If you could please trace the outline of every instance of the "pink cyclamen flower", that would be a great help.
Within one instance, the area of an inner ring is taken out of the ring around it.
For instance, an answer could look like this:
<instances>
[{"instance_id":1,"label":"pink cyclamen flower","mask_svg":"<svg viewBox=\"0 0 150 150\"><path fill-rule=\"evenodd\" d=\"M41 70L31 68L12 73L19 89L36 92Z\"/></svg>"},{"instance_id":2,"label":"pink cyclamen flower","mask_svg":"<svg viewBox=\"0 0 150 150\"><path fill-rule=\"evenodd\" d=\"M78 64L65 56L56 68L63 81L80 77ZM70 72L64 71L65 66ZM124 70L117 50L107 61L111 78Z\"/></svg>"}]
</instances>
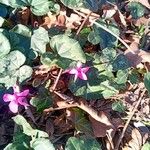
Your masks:
<instances>
[{"instance_id":1,"label":"pink cyclamen flower","mask_svg":"<svg viewBox=\"0 0 150 150\"><path fill-rule=\"evenodd\" d=\"M26 108L28 108L26 107L30 105L26 103L26 97L29 93L29 90L28 89L23 91L24 92L20 92L19 87L20 86L15 85L14 87L13 85L14 94L4 94L3 99L5 102L10 102L9 104L9 108L13 113L17 113L18 111L18 106L21 105L22 105Z\"/></svg>"},{"instance_id":2,"label":"pink cyclamen flower","mask_svg":"<svg viewBox=\"0 0 150 150\"><path fill-rule=\"evenodd\" d=\"M87 80L87 76L86 73L89 69L91 67L86 67L82 68L82 63L78 62L76 68L70 69L66 71L66 72L70 74L74 74L75 75L74 80L75 82L77 78L79 78L83 80Z\"/></svg>"}]
</instances>

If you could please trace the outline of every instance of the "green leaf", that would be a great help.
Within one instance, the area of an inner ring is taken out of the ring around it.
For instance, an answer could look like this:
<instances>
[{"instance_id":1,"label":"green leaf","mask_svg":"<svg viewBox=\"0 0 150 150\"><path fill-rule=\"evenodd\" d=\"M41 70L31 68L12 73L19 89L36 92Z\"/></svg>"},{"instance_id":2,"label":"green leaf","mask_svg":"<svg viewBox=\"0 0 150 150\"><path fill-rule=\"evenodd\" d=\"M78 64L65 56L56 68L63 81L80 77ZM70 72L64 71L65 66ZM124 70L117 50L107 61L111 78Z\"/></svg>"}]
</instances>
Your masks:
<instances>
[{"instance_id":1,"label":"green leaf","mask_svg":"<svg viewBox=\"0 0 150 150\"><path fill-rule=\"evenodd\" d=\"M41 60L42 64L46 65L47 66L51 67L56 64L58 60L56 55L55 54L50 52L47 52L41 55Z\"/></svg>"},{"instance_id":2,"label":"green leaf","mask_svg":"<svg viewBox=\"0 0 150 150\"><path fill-rule=\"evenodd\" d=\"M150 94L150 72L149 72L145 74L144 77L144 82L146 89L147 89L149 94Z\"/></svg>"},{"instance_id":3,"label":"green leaf","mask_svg":"<svg viewBox=\"0 0 150 150\"><path fill-rule=\"evenodd\" d=\"M100 44L100 40L101 41L98 33L97 32L91 31L88 36L88 41L92 43L94 45L98 44L99 42Z\"/></svg>"},{"instance_id":4,"label":"green leaf","mask_svg":"<svg viewBox=\"0 0 150 150\"><path fill-rule=\"evenodd\" d=\"M36 139L32 142L32 143L31 147L35 150L42 150L40 149L45 150L55 150L55 149L53 145L49 140L50 139L38 138Z\"/></svg>"},{"instance_id":5,"label":"green leaf","mask_svg":"<svg viewBox=\"0 0 150 150\"><path fill-rule=\"evenodd\" d=\"M106 47L112 48L116 46L117 46L118 42L118 40L112 35L98 26L97 25L93 25L93 31L90 32L93 32L89 34L88 38L89 42L91 42L93 44L98 44L99 41L101 49L108 48ZM96 21L98 22L96 23L98 23L106 28L107 28L117 35L121 34L120 33L119 28L118 29L117 24L114 23L106 24L105 20L100 19ZM94 39L94 41L92 37L95 36Z\"/></svg>"},{"instance_id":6,"label":"green leaf","mask_svg":"<svg viewBox=\"0 0 150 150\"><path fill-rule=\"evenodd\" d=\"M125 107L121 101L117 101L119 102L114 102L112 105L112 109L115 111L117 111L121 113L125 111Z\"/></svg>"},{"instance_id":7,"label":"green leaf","mask_svg":"<svg viewBox=\"0 0 150 150\"><path fill-rule=\"evenodd\" d=\"M2 17L6 17L8 13L6 5L0 4L0 16Z\"/></svg>"},{"instance_id":8,"label":"green leaf","mask_svg":"<svg viewBox=\"0 0 150 150\"><path fill-rule=\"evenodd\" d=\"M48 138L48 134L45 132L35 129L33 129L23 116L19 115L18 115L14 117L13 118L13 119L15 122L17 124L21 126L22 126L23 130L23 133L27 135L32 137L33 139L37 137L38 138Z\"/></svg>"},{"instance_id":9,"label":"green leaf","mask_svg":"<svg viewBox=\"0 0 150 150\"><path fill-rule=\"evenodd\" d=\"M84 7L83 4L83 0L61 0L62 3L66 6L70 8L74 8L72 9L79 8L77 9Z\"/></svg>"},{"instance_id":10,"label":"green leaf","mask_svg":"<svg viewBox=\"0 0 150 150\"><path fill-rule=\"evenodd\" d=\"M11 73L11 71L16 70L25 63L26 58L25 57L22 53L17 50L15 51L13 51L11 52L2 59L0 61L0 74L9 75L7 74L8 72Z\"/></svg>"},{"instance_id":11,"label":"green leaf","mask_svg":"<svg viewBox=\"0 0 150 150\"><path fill-rule=\"evenodd\" d=\"M18 79L20 83L29 78L33 75L32 74L33 71L31 67L26 65L23 65L23 66L19 68L19 71L18 69L16 73L15 73L17 77L18 75Z\"/></svg>"},{"instance_id":12,"label":"green leaf","mask_svg":"<svg viewBox=\"0 0 150 150\"><path fill-rule=\"evenodd\" d=\"M9 31L7 30L3 30L2 33L6 36L9 41L11 46L11 50L16 50L17 47L18 49L18 45L20 40L18 36L15 34L17 33L15 33L10 30ZM23 42L22 41L22 43L23 43Z\"/></svg>"},{"instance_id":13,"label":"green leaf","mask_svg":"<svg viewBox=\"0 0 150 150\"><path fill-rule=\"evenodd\" d=\"M76 9L85 8L89 9L93 11L97 11L100 7L105 1L106 0L61 0L62 3L66 6L72 9Z\"/></svg>"},{"instance_id":14,"label":"green leaf","mask_svg":"<svg viewBox=\"0 0 150 150\"><path fill-rule=\"evenodd\" d=\"M8 144L4 149L5 150L21 150L19 149L24 150L31 150L30 145L29 147L30 143L30 139L31 141L30 137L29 137L26 135L22 133L18 133L18 130L13 137L13 143Z\"/></svg>"},{"instance_id":15,"label":"green leaf","mask_svg":"<svg viewBox=\"0 0 150 150\"><path fill-rule=\"evenodd\" d=\"M118 90L113 86L115 85L111 84L112 83L108 81L110 80L107 80L101 83L101 88L103 88L104 89L101 94L102 94L105 99L109 98L109 97L113 96L118 93Z\"/></svg>"},{"instance_id":16,"label":"green leaf","mask_svg":"<svg viewBox=\"0 0 150 150\"><path fill-rule=\"evenodd\" d=\"M43 64L51 68L53 66L58 66L63 69L66 69L70 67L70 65L74 62L72 60L58 56L59 55L49 52L44 53L41 57L41 60L42 64Z\"/></svg>"},{"instance_id":17,"label":"green leaf","mask_svg":"<svg viewBox=\"0 0 150 150\"><path fill-rule=\"evenodd\" d=\"M26 37L31 37L31 30L26 26L21 24L17 24L13 29L10 30L16 33L17 33Z\"/></svg>"},{"instance_id":18,"label":"green leaf","mask_svg":"<svg viewBox=\"0 0 150 150\"><path fill-rule=\"evenodd\" d=\"M1 3L5 4L14 8L21 8L27 6L29 6L31 10L33 13L34 14L38 16L40 16L44 15L49 12L49 0L7 0L3 1L5 0L0 0L0 4Z\"/></svg>"},{"instance_id":19,"label":"green leaf","mask_svg":"<svg viewBox=\"0 0 150 150\"><path fill-rule=\"evenodd\" d=\"M37 111L40 112L41 112L45 109L51 106L52 104L52 99L51 95L50 95L48 90L42 87L40 88L39 89L38 94L35 98L34 96L30 101L30 104L34 106L35 108L36 106Z\"/></svg>"},{"instance_id":20,"label":"green leaf","mask_svg":"<svg viewBox=\"0 0 150 150\"><path fill-rule=\"evenodd\" d=\"M128 70L118 70L117 73L117 78L115 80L116 83L119 84L125 84L127 82L128 74Z\"/></svg>"},{"instance_id":21,"label":"green leaf","mask_svg":"<svg viewBox=\"0 0 150 150\"><path fill-rule=\"evenodd\" d=\"M0 83L6 84L4 85L9 88L10 87L14 85L14 83L15 85L18 78L20 82L20 83L27 79L28 78L32 75L32 68L28 66L24 65L25 66L21 66L25 63L26 58L20 51L16 50L14 51L13 51L8 54L3 58L0 61Z\"/></svg>"},{"instance_id":22,"label":"green leaf","mask_svg":"<svg viewBox=\"0 0 150 150\"><path fill-rule=\"evenodd\" d=\"M129 80L132 84L136 84L140 82L140 75L137 70L132 70L130 74L129 75Z\"/></svg>"},{"instance_id":23,"label":"green leaf","mask_svg":"<svg viewBox=\"0 0 150 150\"><path fill-rule=\"evenodd\" d=\"M80 62L84 63L86 62L86 58L84 52L83 52L81 47L78 41L75 41L77 40L71 38L66 35L57 35L51 38L53 39L50 40L50 44L52 49L57 51L58 55L63 58L65 58L76 61L80 61Z\"/></svg>"},{"instance_id":24,"label":"green leaf","mask_svg":"<svg viewBox=\"0 0 150 150\"><path fill-rule=\"evenodd\" d=\"M128 60L125 55L121 54L117 56L112 65L113 66L113 70L115 71L120 70L124 70L129 68L130 66L130 64Z\"/></svg>"},{"instance_id":25,"label":"green leaf","mask_svg":"<svg viewBox=\"0 0 150 150\"><path fill-rule=\"evenodd\" d=\"M49 11L49 0L27 0L30 2L31 10L33 13L34 14L38 16L41 16L47 14ZM17 0L19 1L21 0Z\"/></svg>"},{"instance_id":26,"label":"green leaf","mask_svg":"<svg viewBox=\"0 0 150 150\"><path fill-rule=\"evenodd\" d=\"M79 137L81 138L71 137L70 137L67 142L65 148L65 150L101 150L101 146L100 145L95 139L89 138Z\"/></svg>"},{"instance_id":27,"label":"green leaf","mask_svg":"<svg viewBox=\"0 0 150 150\"><path fill-rule=\"evenodd\" d=\"M114 60L116 56L116 50L112 48L106 48L102 50L101 57L101 61L104 62L110 62Z\"/></svg>"},{"instance_id":28,"label":"green leaf","mask_svg":"<svg viewBox=\"0 0 150 150\"><path fill-rule=\"evenodd\" d=\"M75 127L76 130L81 132L82 133L83 133L89 136L93 136L93 133L91 125L89 121L89 119L88 121L85 115L84 111L83 111L80 109L75 108L71 110L75 113L74 116L74 120L73 120Z\"/></svg>"},{"instance_id":29,"label":"green leaf","mask_svg":"<svg viewBox=\"0 0 150 150\"><path fill-rule=\"evenodd\" d=\"M7 54L9 53L11 48L10 45L9 41L5 35L1 32L0 33L0 58L2 58Z\"/></svg>"},{"instance_id":30,"label":"green leaf","mask_svg":"<svg viewBox=\"0 0 150 150\"><path fill-rule=\"evenodd\" d=\"M137 2L130 2L128 5L129 11L130 9L131 14L134 19L137 19L143 16L145 12L145 7L141 4Z\"/></svg>"},{"instance_id":31,"label":"green leaf","mask_svg":"<svg viewBox=\"0 0 150 150\"><path fill-rule=\"evenodd\" d=\"M150 143L148 142L143 145L141 150L150 150Z\"/></svg>"},{"instance_id":32,"label":"green leaf","mask_svg":"<svg viewBox=\"0 0 150 150\"><path fill-rule=\"evenodd\" d=\"M31 38L31 48L36 51L40 53L41 54L45 53L46 51L46 44L50 43L49 42L49 40L48 31L43 28L44 27L39 27L38 29L34 30L34 32Z\"/></svg>"}]
</instances>

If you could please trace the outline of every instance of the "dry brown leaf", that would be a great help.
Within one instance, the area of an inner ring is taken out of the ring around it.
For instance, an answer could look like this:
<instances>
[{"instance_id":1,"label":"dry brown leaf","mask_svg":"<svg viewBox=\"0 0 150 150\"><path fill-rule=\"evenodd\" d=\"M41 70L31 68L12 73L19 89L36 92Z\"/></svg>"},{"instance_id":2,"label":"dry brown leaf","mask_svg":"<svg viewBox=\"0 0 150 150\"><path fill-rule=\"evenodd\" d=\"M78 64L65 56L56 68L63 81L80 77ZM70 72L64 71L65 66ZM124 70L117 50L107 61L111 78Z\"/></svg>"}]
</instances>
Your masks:
<instances>
[{"instance_id":1,"label":"dry brown leaf","mask_svg":"<svg viewBox=\"0 0 150 150\"><path fill-rule=\"evenodd\" d=\"M66 119L65 114L63 114L61 115L55 119L53 123L54 125L54 130L55 134L60 134L68 132L72 127L72 125L66 121Z\"/></svg>"},{"instance_id":2,"label":"dry brown leaf","mask_svg":"<svg viewBox=\"0 0 150 150\"><path fill-rule=\"evenodd\" d=\"M89 118L92 124L92 127L94 134L95 137L105 137L107 135L107 131L110 129L113 129L114 132L115 130L111 127L113 126L107 125L96 120L90 116L89 117ZM107 117L106 115L105 117Z\"/></svg>"},{"instance_id":3,"label":"dry brown leaf","mask_svg":"<svg viewBox=\"0 0 150 150\"><path fill-rule=\"evenodd\" d=\"M144 26L148 25L148 24L150 21L147 17L146 19L143 15L143 17L141 17L138 19L133 20L133 23L137 26L146 25Z\"/></svg>"},{"instance_id":4,"label":"dry brown leaf","mask_svg":"<svg viewBox=\"0 0 150 150\"><path fill-rule=\"evenodd\" d=\"M64 94L63 94L56 92L54 93L56 94L65 101L58 101L57 104L58 108L53 108L45 109L44 111L46 112L56 110L68 108L75 107L77 107L83 110L96 120L109 126L112 126L113 127L112 123L110 122L108 118L104 113L103 111L99 112L94 109L90 106L88 105L87 101L81 98L77 101L79 102L75 102L73 99L73 98L70 97Z\"/></svg>"},{"instance_id":5,"label":"dry brown leaf","mask_svg":"<svg viewBox=\"0 0 150 150\"><path fill-rule=\"evenodd\" d=\"M80 25L81 25L82 18L78 15L74 13L73 12L70 16L70 17L65 18L67 19L66 22L66 27L69 28L75 28Z\"/></svg>"},{"instance_id":6,"label":"dry brown leaf","mask_svg":"<svg viewBox=\"0 0 150 150\"><path fill-rule=\"evenodd\" d=\"M136 53L132 53L132 52L127 50L125 53L125 55L128 59L130 62L131 66L136 67L138 66L136 65L139 65L142 61L143 59Z\"/></svg>"},{"instance_id":7,"label":"dry brown leaf","mask_svg":"<svg viewBox=\"0 0 150 150\"><path fill-rule=\"evenodd\" d=\"M17 12L17 18L19 22L20 23L26 25L28 24L29 19L31 12L29 8L25 7L23 7L22 10Z\"/></svg>"},{"instance_id":8,"label":"dry brown leaf","mask_svg":"<svg viewBox=\"0 0 150 150\"><path fill-rule=\"evenodd\" d=\"M142 50L141 49L139 55L142 59L142 62L150 62L150 53Z\"/></svg>"},{"instance_id":9,"label":"dry brown leaf","mask_svg":"<svg viewBox=\"0 0 150 150\"><path fill-rule=\"evenodd\" d=\"M51 136L52 136L54 132L54 126L51 119L49 117L46 121L46 131L50 137Z\"/></svg>"},{"instance_id":10,"label":"dry brown leaf","mask_svg":"<svg viewBox=\"0 0 150 150\"><path fill-rule=\"evenodd\" d=\"M135 128L131 131L133 132L131 134L132 138L129 142L127 147L126 145L123 149L124 150L128 150L126 149L131 150L141 150L141 148L143 141L141 133Z\"/></svg>"},{"instance_id":11,"label":"dry brown leaf","mask_svg":"<svg viewBox=\"0 0 150 150\"><path fill-rule=\"evenodd\" d=\"M125 18L122 13L121 13L119 9L118 8L114 16L115 21L120 25L121 23L125 28L127 25Z\"/></svg>"},{"instance_id":12,"label":"dry brown leaf","mask_svg":"<svg viewBox=\"0 0 150 150\"><path fill-rule=\"evenodd\" d=\"M111 9L107 10L103 10L103 16L101 16L107 19L111 18L116 14L117 10L115 9Z\"/></svg>"}]
</instances>

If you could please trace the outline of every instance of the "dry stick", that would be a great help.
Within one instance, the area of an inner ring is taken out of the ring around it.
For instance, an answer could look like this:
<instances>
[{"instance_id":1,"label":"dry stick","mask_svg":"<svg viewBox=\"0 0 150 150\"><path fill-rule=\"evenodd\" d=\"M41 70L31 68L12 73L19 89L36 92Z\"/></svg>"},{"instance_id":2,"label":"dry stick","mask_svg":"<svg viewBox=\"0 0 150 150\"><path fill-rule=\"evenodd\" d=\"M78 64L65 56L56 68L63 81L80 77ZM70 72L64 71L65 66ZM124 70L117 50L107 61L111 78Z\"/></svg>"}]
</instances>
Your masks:
<instances>
[{"instance_id":1,"label":"dry stick","mask_svg":"<svg viewBox=\"0 0 150 150\"><path fill-rule=\"evenodd\" d=\"M91 11L86 17L77 31L77 32L75 36L75 38L78 36L84 25L92 13Z\"/></svg>"},{"instance_id":2,"label":"dry stick","mask_svg":"<svg viewBox=\"0 0 150 150\"><path fill-rule=\"evenodd\" d=\"M117 35L110 30L104 26L100 24L94 20L89 19L89 23L90 21L93 25L94 24L99 27L106 31L118 39L126 48L134 53L128 45L129 44L127 44ZM75 12L85 18L85 15L78 12L79 11L74 10Z\"/></svg>"},{"instance_id":3,"label":"dry stick","mask_svg":"<svg viewBox=\"0 0 150 150\"><path fill-rule=\"evenodd\" d=\"M120 136L119 137L119 138L114 150L118 150L119 148L120 142L121 144L122 138L123 138L127 128L132 118L140 103L146 91L146 90L145 88L141 95L133 110L131 112L131 114L130 114L128 119L126 123Z\"/></svg>"},{"instance_id":4,"label":"dry stick","mask_svg":"<svg viewBox=\"0 0 150 150\"><path fill-rule=\"evenodd\" d=\"M58 75L52 88L51 91L54 91L57 85L59 80L62 73L63 69L61 68Z\"/></svg>"}]
</instances>

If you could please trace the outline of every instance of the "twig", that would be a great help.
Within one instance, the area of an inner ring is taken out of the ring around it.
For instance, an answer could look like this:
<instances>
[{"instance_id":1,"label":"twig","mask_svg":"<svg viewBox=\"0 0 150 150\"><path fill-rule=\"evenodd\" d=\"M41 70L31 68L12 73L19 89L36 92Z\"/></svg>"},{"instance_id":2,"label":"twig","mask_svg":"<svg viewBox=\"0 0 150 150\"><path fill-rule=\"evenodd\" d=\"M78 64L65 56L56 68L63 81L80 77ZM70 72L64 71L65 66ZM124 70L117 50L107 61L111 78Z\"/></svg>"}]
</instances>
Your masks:
<instances>
[{"instance_id":1,"label":"twig","mask_svg":"<svg viewBox=\"0 0 150 150\"><path fill-rule=\"evenodd\" d=\"M127 121L120 136L119 135L118 141L116 145L114 150L118 150L119 148L120 142L121 144L122 138L123 138L127 128L132 118L140 103L146 91L146 90L145 88L143 92L142 92L140 97L138 101L135 106L131 112Z\"/></svg>"},{"instance_id":2,"label":"twig","mask_svg":"<svg viewBox=\"0 0 150 150\"><path fill-rule=\"evenodd\" d=\"M86 17L82 23L77 31L76 36L75 34L75 38L78 36L84 25L87 21L89 18L89 17L92 13L91 11Z\"/></svg>"},{"instance_id":3,"label":"twig","mask_svg":"<svg viewBox=\"0 0 150 150\"><path fill-rule=\"evenodd\" d=\"M55 89L57 85L61 75L63 71L63 69L61 68L56 79L54 84L52 88L51 87L51 91L52 93Z\"/></svg>"},{"instance_id":4,"label":"twig","mask_svg":"<svg viewBox=\"0 0 150 150\"><path fill-rule=\"evenodd\" d=\"M99 27L106 31L118 39L126 48L134 53L134 51L132 51L130 47L127 45L129 44L127 44L117 35L110 30L104 26L100 24L97 22L95 21L97 20L91 20L89 17L89 23L90 21L93 25L94 24ZM85 18L85 15L84 14L77 12L79 11L73 10L80 15Z\"/></svg>"},{"instance_id":5,"label":"twig","mask_svg":"<svg viewBox=\"0 0 150 150\"><path fill-rule=\"evenodd\" d=\"M74 103L76 104L69 104L65 103L65 106L58 107L56 108L51 107L47 109L44 110L44 112L48 112L53 111L64 109L75 107L78 107L78 104Z\"/></svg>"}]
</instances>

